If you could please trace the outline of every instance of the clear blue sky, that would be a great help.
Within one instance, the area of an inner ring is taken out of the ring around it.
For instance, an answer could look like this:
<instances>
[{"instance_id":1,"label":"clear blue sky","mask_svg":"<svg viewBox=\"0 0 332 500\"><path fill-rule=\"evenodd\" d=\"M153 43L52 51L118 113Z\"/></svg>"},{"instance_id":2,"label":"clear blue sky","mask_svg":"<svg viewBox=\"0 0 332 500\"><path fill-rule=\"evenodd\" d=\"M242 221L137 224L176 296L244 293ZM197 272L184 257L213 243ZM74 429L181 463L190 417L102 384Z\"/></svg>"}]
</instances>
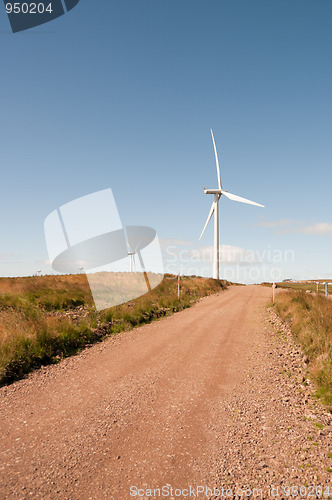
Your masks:
<instances>
[{"instance_id":1,"label":"clear blue sky","mask_svg":"<svg viewBox=\"0 0 332 500\"><path fill-rule=\"evenodd\" d=\"M260 269L257 281L263 280L262 261L269 260L263 252L293 250L295 260L280 263L281 278L332 277L332 219L330 205L332 178L332 32L331 28L332 4L330 0L131 0L81 0L78 6L61 18L33 30L12 35L3 4L0 8L1 91L0 96L0 166L2 174L0 188L0 275L33 274L38 268L50 273L43 229L44 218L55 208L78 197L109 187L113 190L123 224L142 224L154 227L163 243L166 269L170 269L168 245L176 245L176 254L183 250L183 273L191 266L194 253L213 244L213 226L208 228L202 240L198 240L212 201L203 191L203 187L217 187L217 183L210 128L214 131L221 164L223 186L231 192L267 205L264 209L222 200L221 215L221 244L240 249L225 265L234 268L240 281L256 281L249 272L252 265ZM212 274L212 264L195 264L205 275ZM248 249L256 253L249 267L247 254Z\"/></svg>"}]
</instances>

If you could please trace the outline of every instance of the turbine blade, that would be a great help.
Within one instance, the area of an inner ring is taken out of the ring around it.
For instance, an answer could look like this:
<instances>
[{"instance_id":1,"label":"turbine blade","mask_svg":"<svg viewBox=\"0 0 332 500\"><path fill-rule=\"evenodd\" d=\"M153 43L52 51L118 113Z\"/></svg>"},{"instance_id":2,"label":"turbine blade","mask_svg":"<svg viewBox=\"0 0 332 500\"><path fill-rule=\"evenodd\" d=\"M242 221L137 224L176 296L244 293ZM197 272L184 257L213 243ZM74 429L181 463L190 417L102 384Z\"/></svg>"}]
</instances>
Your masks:
<instances>
[{"instance_id":1,"label":"turbine blade","mask_svg":"<svg viewBox=\"0 0 332 500\"><path fill-rule=\"evenodd\" d=\"M203 233L204 233L207 226L210 220L215 209L215 201L213 201L208 217L202 232L199 238L199 241L203 235Z\"/></svg>"},{"instance_id":2,"label":"turbine blade","mask_svg":"<svg viewBox=\"0 0 332 500\"><path fill-rule=\"evenodd\" d=\"M258 203L252 201L241 197L230 193L226 191L222 190L222 194L226 196L228 198L234 201L240 202L257 206L262 207L264 207L265 206Z\"/></svg>"},{"instance_id":3,"label":"turbine blade","mask_svg":"<svg viewBox=\"0 0 332 500\"><path fill-rule=\"evenodd\" d=\"M218 158L216 146L212 129L211 130L211 134L214 148L215 156L217 171L218 183L220 191L222 189L220 173L220 170Z\"/></svg>"}]
</instances>

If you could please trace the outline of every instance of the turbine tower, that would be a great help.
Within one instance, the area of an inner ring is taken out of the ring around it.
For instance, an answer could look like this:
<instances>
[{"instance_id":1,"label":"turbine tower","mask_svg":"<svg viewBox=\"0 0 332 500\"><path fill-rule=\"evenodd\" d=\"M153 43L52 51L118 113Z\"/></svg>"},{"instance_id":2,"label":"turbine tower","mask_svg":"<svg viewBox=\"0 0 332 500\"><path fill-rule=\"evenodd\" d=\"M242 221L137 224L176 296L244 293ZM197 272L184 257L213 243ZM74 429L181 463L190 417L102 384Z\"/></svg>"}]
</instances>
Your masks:
<instances>
[{"instance_id":1,"label":"turbine tower","mask_svg":"<svg viewBox=\"0 0 332 500\"><path fill-rule=\"evenodd\" d=\"M218 184L218 189L208 189L204 188L205 194L214 194L214 200L212 203L210 211L204 227L199 239L201 239L210 220L214 212L214 261L213 276L215 279L219 279L219 201L222 194L231 200L261 207L265 206L241 197L230 193L222 188L220 173L219 161L213 133L211 128L211 133L213 144L215 156L217 172Z\"/></svg>"}]
</instances>

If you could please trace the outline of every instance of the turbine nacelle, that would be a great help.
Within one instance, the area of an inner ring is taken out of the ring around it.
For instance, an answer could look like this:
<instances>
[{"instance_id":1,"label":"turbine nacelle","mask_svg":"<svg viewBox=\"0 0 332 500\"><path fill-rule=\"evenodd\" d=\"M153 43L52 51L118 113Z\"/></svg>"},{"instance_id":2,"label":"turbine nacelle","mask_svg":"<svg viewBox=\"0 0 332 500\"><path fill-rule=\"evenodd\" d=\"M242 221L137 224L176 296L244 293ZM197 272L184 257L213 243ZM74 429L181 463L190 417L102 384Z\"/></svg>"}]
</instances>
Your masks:
<instances>
[{"instance_id":1,"label":"turbine nacelle","mask_svg":"<svg viewBox=\"0 0 332 500\"><path fill-rule=\"evenodd\" d=\"M219 189L208 189L204 188L204 193L207 194L220 194L220 196L223 192L223 190Z\"/></svg>"}]
</instances>

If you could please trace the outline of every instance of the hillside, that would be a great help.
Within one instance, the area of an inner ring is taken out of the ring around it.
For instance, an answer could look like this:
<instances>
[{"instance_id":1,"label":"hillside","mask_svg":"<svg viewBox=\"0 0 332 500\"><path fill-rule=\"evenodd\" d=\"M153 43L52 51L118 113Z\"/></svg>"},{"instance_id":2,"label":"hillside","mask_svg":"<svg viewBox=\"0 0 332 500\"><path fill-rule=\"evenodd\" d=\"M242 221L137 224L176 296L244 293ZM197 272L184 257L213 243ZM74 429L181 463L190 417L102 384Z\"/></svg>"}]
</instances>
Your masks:
<instances>
[{"instance_id":1,"label":"hillside","mask_svg":"<svg viewBox=\"0 0 332 500\"><path fill-rule=\"evenodd\" d=\"M0 278L0 384L4 384L20 378L33 369L45 364L56 363L63 358L73 354L83 348L108 336L140 325L189 307L202 297L226 288L226 282L196 277L186 277L181 279L181 290L180 301L177 296L177 277L167 274L160 285L150 292L130 302L97 313L94 307L86 275L76 275L10 278ZM114 273L115 279L119 279L119 273Z\"/></svg>"}]
</instances>

